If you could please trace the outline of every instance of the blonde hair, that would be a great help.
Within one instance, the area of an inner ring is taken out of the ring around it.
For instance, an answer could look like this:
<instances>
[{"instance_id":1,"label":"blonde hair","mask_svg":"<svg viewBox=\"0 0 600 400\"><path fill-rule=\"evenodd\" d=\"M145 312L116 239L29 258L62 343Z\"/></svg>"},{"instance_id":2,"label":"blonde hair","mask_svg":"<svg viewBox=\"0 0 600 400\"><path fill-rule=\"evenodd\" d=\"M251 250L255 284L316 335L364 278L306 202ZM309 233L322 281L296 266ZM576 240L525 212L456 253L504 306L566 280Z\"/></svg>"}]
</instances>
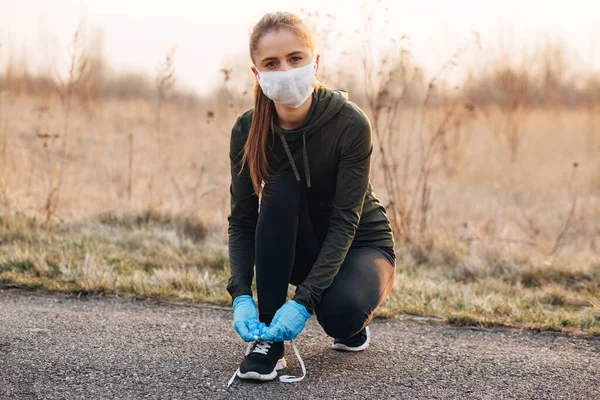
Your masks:
<instances>
[{"instance_id":1,"label":"blonde hair","mask_svg":"<svg viewBox=\"0 0 600 400\"><path fill-rule=\"evenodd\" d=\"M254 108L252 121L244 150L242 161L242 168L247 164L255 193L259 194L262 182L267 181L272 176L268 166L267 155L267 142L269 131L272 127L275 110L274 102L264 94L259 84L255 81L254 88ZM287 29L295 33L302 42L313 52L315 48L312 36L308 28L299 17L292 13L286 12L266 13L252 29L249 42L250 57L256 66L255 58L261 38L268 33L282 29ZM316 88L323 86L317 83Z\"/></svg>"}]
</instances>

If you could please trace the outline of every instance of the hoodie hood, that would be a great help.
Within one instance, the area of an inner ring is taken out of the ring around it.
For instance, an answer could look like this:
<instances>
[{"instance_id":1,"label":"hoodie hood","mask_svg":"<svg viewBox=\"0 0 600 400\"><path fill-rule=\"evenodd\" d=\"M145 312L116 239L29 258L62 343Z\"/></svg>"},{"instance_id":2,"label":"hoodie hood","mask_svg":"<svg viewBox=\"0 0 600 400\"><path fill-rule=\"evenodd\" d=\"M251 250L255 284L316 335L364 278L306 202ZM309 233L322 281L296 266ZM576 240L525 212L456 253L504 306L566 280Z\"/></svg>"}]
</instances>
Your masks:
<instances>
[{"instance_id":1,"label":"hoodie hood","mask_svg":"<svg viewBox=\"0 0 600 400\"><path fill-rule=\"evenodd\" d=\"M296 133L304 133L309 136L325 124L335 117L342 108L348 99L347 91L339 90L330 90L326 88L322 88L315 91L312 96L313 100L308 113L301 125L291 130L284 130L275 124L275 133L284 133L287 140L301 140L301 138L294 137Z\"/></svg>"},{"instance_id":2,"label":"hoodie hood","mask_svg":"<svg viewBox=\"0 0 600 400\"><path fill-rule=\"evenodd\" d=\"M333 91L325 88L321 88L313 93L313 99L308 113L301 125L292 130L284 130L276 125L274 127L275 135L280 138L297 181L301 180L298 170L287 142L302 141L302 153L307 187L311 188L311 182L307 150L306 149L306 139L309 137L338 114L348 99L347 92L340 90Z\"/></svg>"}]
</instances>

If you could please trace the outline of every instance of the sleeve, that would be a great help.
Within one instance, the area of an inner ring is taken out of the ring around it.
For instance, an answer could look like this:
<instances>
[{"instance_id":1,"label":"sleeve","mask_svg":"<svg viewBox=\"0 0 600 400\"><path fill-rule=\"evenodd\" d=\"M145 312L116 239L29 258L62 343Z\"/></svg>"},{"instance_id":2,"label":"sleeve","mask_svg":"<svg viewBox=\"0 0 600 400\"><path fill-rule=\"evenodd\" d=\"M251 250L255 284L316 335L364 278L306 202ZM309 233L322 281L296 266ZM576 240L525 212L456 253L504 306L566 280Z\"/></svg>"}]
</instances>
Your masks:
<instances>
[{"instance_id":1,"label":"sleeve","mask_svg":"<svg viewBox=\"0 0 600 400\"><path fill-rule=\"evenodd\" d=\"M227 290L233 299L243 294L252 295L251 286L254 274L255 250L255 232L258 215L258 197L254 191L247 167L240 172L242 159L246 136L244 136L240 117L237 121L232 130L230 145L230 163L231 173L230 196L230 213L228 217L228 235L230 270L230 276L227 286Z\"/></svg>"},{"instance_id":2,"label":"sleeve","mask_svg":"<svg viewBox=\"0 0 600 400\"><path fill-rule=\"evenodd\" d=\"M320 302L322 293L332 283L342 264L354 238L358 227L366 193L369 183L371 156L373 149L371 127L367 117L361 111L352 118L343 140L337 175L337 179L332 212L329 221L329 226L319 254L309 275L297 288L293 299L303 305L312 313L315 307Z\"/></svg>"}]
</instances>

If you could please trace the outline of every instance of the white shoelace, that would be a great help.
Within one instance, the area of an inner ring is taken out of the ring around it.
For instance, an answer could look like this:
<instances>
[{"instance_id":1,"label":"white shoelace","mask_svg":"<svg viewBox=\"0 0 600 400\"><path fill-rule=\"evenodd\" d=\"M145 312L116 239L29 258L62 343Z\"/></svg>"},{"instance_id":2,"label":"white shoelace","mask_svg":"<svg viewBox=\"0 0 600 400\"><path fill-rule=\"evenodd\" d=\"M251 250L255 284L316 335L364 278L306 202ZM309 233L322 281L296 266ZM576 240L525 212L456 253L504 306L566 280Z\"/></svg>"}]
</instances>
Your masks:
<instances>
[{"instance_id":1,"label":"white shoelace","mask_svg":"<svg viewBox=\"0 0 600 400\"><path fill-rule=\"evenodd\" d=\"M305 365L295 344L294 340L291 340L292 347L295 354L300 364L302 371L302 376L298 377L290 375L283 375L279 377L279 382L290 383L298 382L304 379L306 375L306 370ZM259 342L255 348L252 352L257 352L266 355L268 350L271 346L266 342ZM228 381L227 388L229 388L234 381L239 371L239 367L234 373L230 380ZM250 352L254 343L249 343L249 344L245 352L246 357Z\"/></svg>"},{"instance_id":2,"label":"white shoelace","mask_svg":"<svg viewBox=\"0 0 600 400\"><path fill-rule=\"evenodd\" d=\"M260 353L264 355L267 355L268 349L272 346L268 343L270 342L266 342L260 341L262 342L258 342L255 348L252 352L255 353ZM248 352L248 348L246 351L246 356Z\"/></svg>"}]
</instances>

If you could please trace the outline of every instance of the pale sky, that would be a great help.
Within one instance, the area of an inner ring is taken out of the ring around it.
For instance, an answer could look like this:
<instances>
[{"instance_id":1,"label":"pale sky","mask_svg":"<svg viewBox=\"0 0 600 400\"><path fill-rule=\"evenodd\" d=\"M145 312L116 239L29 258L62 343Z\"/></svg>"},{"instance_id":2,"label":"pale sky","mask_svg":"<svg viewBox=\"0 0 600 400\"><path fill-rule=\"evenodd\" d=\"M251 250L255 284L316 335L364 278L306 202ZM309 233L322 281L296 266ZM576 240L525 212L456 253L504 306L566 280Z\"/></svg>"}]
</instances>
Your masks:
<instances>
[{"instance_id":1,"label":"pale sky","mask_svg":"<svg viewBox=\"0 0 600 400\"><path fill-rule=\"evenodd\" d=\"M348 47L361 39L353 32L362 27L361 0L290 0L218 1L182 0L156 1L120 0L0 0L0 40L5 52L24 53L33 65L66 65L70 40L78 24L84 19L88 28L103 29L105 57L113 68L124 70L143 70L152 75L169 48L176 46L175 64L178 81L192 87L200 93L207 92L220 78L219 69L238 55L246 57L248 66L247 45L250 28L264 13L277 10L300 12L301 8L334 14L337 18L332 30L346 32L346 39L335 43L338 48ZM563 41L569 52L577 58L579 66L600 72L600 3L596 0L506 0L502 1L438 0L367 0L369 8L388 9L375 30L376 41L387 43L388 38L405 34L411 37L410 48L416 60L429 74L437 70L457 48L472 42L472 31L479 31L484 49L496 48L500 43L510 48L531 47L550 39ZM359 60L345 59L344 66L360 68ZM472 53L470 57L485 63L485 57ZM391 22L387 26L382 23L386 18Z\"/></svg>"}]
</instances>

